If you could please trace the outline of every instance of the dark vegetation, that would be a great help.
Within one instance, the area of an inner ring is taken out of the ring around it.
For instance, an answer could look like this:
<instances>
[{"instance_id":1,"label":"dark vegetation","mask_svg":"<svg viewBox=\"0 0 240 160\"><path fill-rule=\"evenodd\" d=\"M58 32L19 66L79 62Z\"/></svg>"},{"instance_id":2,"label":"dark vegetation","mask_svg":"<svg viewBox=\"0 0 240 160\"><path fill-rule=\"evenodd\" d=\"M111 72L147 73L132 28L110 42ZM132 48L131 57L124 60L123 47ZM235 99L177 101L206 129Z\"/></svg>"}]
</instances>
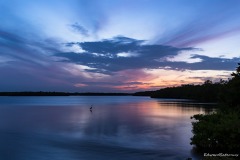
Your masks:
<instances>
[{"instance_id":1,"label":"dark vegetation","mask_svg":"<svg viewBox=\"0 0 240 160\"><path fill-rule=\"evenodd\" d=\"M213 113L204 115L202 114L195 115L191 118L195 120L192 124L194 129L192 131L194 135L191 139L191 144L195 145L198 150L209 153L225 153L240 154L240 63L239 63L235 73L232 73L232 77L229 81L224 83L220 90L219 95L219 107L217 111Z\"/></svg>"},{"instance_id":2,"label":"dark vegetation","mask_svg":"<svg viewBox=\"0 0 240 160\"><path fill-rule=\"evenodd\" d=\"M61 92L0 92L0 96L69 96L69 93Z\"/></svg>"},{"instance_id":3,"label":"dark vegetation","mask_svg":"<svg viewBox=\"0 0 240 160\"><path fill-rule=\"evenodd\" d=\"M87 92L85 93L70 93L70 95L75 96L128 96L132 94L127 93L97 93Z\"/></svg>"},{"instance_id":4,"label":"dark vegetation","mask_svg":"<svg viewBox=\"0 0 240 160\"><path fill-rule=\"evenodd\" d=\"M41 92L0 92L0 96L125 96L130 95L132 94L124 93L93 93L89 92L83 93L74 92L76 93L62 92L45 92L39 91Z\"/></svg>"},{"instance_id":5,"label":"dark vegetation","mask_svg":"<svg viewBox=\"0 0 240 160\"><path fill-rule=\"evenodd\" d=\"M201 114L195 115L190 118L194 119L192 131L194 135L191 139L191 144L196 146L197 150L208 153L225 153L240 154L240 64L239 62L236 72L232 73L232 78L227 81L220 80L219 82L215 83L209 80L200 85L184 85L177 87L170 87L162 89L156 91L152 91L138 92L133 94L123 93L82 93L52 92L0 92L0 96L126 96L130 95L139 96L149 96L153 98L172 98L191 99L203 102L218 102L218 108L215 113L205 114L206 115Z\"/></svg>"},{"instance_id":6,"label":"dark vegetation","mask_svg":"<svg viewBox=\"0 0 240 160\"><path fill-rule=\"evenodd\" d=\"M216 112L204 115L202 114L195 115L190 118L194 119L192 131L194 135L191 139L191 144L196 146L196 149L201 152L210 153L225 153L240 154L240 62L236 68L236 72L232 73L232 78L227 81L221 80L215 83L209 80L200 85L184 85L176 87L170 87L161 89L156 91L151 91L139 92L132 94L135 96L149 96L153 98L167 98L186 99L190 99L202 102L216 102L218 105ZM227 156L222 158L228 158Z\"/></svg>"},{"instance_id":7,"label":"dark vegetation","mask_svg":"<svg viewBox=\"0 0 240 160\"><path fill-rule=\"evenodd\" d=\"M222 80L218 81L220 82L213 83L212 81L208 80L201 85L190 85L192 84L177 86L179 87L170 87L161 89L156 91L152 91L138 92L132 95L139 96L149 96L152 98L166 98L185 99L190 99L202 102L215 102L219 101L219 91L220 93L223 87L227 82Z\"/></svg>"}]
</instances>

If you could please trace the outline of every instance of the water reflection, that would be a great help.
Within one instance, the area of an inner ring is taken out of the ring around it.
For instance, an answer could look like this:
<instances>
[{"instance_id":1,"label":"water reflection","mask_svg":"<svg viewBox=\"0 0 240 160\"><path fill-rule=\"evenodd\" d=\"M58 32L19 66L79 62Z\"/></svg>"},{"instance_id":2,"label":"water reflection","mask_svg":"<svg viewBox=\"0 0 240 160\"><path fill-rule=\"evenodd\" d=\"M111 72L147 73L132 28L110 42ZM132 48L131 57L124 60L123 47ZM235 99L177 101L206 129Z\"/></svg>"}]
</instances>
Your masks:
<instances>
[{"instance_id":1,"label":"water reflection","mask_svg":"<svg viewBox=\"0 0 240 160\"><path fill-rule=\"evenodd\" d=\"M190 116L200 113L205 113L206 109L202 106L185 102L168 102L155 99L148 99L140 97L123 97L127 100L116 100L120 97L110 97L109 102L105 96L105 101L97 100L98 104L94 104L94 108L91 113L89 108L96 97L78 97L81 103L77 104L56 106L52 104L34 107L34 105L18 106L9 106L5 105L0 107L0 159L17 160L27 160L33 159L37 160L50 159L62 159L66 160L85 159L123 159L184 159L195 156L191 154L190 137L192 137ZM209 112L213 109L207 109Z\"/></svg>"}]
</instances>

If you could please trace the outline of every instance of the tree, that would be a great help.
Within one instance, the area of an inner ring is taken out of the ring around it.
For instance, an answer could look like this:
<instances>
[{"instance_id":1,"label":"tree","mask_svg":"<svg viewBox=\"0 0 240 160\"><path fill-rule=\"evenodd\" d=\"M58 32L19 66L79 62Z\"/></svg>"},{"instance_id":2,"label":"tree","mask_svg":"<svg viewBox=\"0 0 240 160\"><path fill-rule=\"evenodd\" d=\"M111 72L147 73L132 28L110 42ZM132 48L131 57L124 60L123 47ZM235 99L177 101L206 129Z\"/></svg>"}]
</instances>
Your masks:
<instances>
[{"instance_id":1,"label":"tree","mask_svg":"<svg viewBox=\"0 0 240 160\"><path fill-rule=\"evenodd\" d=\"M239 110L240 108L240 63L238 63L238 67L236 68L236 72L233 72L231 75L232 77L225 86L224 89L224 93L222 93L222 101L224 105L230 107L230 108L234 108Z\"/></svg>"},{"instance_id":2,"label":"tree","mask_svg":"<svg viewBox=\"0 0 240 160\"><path fill-rule=\"evenodd\" d=\"M227 82L221 82L221 85L223 85L223 89L222 89L220 98L222 103L224 104L222 108L216 111L216 113L204 115L201 114L195 115L192 118L196 120L192 123L193 127L192 131L194 135L191 139L191 144L196 145L197 148L209 152L213 152L217 153L224 152L235 153L239 153L240 149L240 90L240 63L238 63L238 67L236 68L236 72L232 73L232 78Z\"/></svg>"}]
</instances>

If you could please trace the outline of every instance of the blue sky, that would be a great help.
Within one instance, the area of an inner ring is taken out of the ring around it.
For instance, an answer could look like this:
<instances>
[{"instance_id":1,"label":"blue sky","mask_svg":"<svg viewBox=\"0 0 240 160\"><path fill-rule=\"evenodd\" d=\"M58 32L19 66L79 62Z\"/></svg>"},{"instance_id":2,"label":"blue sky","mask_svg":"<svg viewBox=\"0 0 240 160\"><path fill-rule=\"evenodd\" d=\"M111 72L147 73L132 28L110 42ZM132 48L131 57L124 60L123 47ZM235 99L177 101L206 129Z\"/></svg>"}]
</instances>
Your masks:
<instances>
[{"instance_id":1,"label":"blue sky","mask_svg":"<svg viewBox=\"0 0 240 160\"><path fill-rule=\"evenodd\" d=\"M0 91L67 91L90 92L133 92L143 90L152 90L164 87L192 83L196 84L201 83L208 79L215 81L221 78L225 79L229 78L230 73L234 71L240 59L240 8L240 0L201 0L197 1L189 0L61 0L20 0L0 0L0 72L1 76L0 85Z\"/></svg>"}]
</instances>

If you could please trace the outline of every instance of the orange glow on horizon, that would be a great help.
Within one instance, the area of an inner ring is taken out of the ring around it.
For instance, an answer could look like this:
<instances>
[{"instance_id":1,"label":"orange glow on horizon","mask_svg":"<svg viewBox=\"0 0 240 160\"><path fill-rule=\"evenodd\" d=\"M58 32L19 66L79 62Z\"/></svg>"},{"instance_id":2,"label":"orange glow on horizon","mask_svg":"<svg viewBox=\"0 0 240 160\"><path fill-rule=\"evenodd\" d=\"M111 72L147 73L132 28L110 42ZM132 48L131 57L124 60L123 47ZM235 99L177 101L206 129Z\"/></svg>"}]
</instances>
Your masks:
<instances>
[{"instance_id":1,"label":"orange glow on horizon","mask_svg":"<svg viewBox=\"0 0 240 160\"><path fill-rule=\"evenodd\" d=\"M178 70L154 69L150 70L146 69L139 70L127 70L118 72L119 76L117 80L109 76L104 76L96 79L92 81L92 87L96 87L107 88L122 91L133 92L138 91L142 91L157 90L162 88L179 86L186 84L201 84L207 80L218 81L221 79L227 79L230 77L231 71L227 71L221 70L223 71L209 70L195 70L197 71L191 70ZM80 88L88 87L91 84L77 83L73 86Z\"/></svg>"},{"instance_id":2,"label":"orange glow on horizon","mask_svg":"<svg viewBox=\"0 0 240 160\"><path fill-rule=\"evenodd\" d=\"M217 81L220 79L227 79L231 73L231 71L225 71L205 70L199 70L195 71L189 70L182 71L172 70L157 69L153 70L144 70L145 74L150 75L149 77L153 77L150 79L143 77L144 78L138 77L135 81L142 83L140 84L126 85L114 86L113 88L118 90L125 91L130 91L135 90L142 91L151 90L155 90L168 87L173 87L182 85L187 84L201 84L206 80L208 79L213 81Z\"/></svg>"}]
</instances>

